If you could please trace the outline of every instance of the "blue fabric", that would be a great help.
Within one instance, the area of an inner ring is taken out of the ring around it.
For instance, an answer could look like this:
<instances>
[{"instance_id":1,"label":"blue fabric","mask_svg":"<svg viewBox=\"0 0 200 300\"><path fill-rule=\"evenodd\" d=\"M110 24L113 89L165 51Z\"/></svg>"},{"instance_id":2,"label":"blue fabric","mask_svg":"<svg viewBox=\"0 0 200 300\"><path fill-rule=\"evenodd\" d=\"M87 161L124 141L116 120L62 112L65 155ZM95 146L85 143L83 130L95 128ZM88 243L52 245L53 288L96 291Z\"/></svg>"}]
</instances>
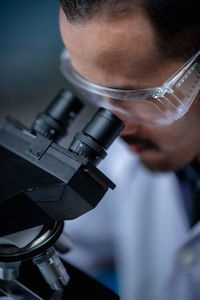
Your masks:
<instances>
[{"instance_id":1,"label":"blue fabric","mask_svg":"<svg viewBox=\"0 0 200 300\"><path fill-rule=\"evenodd\" d=\"M181 170L179 170L176 174L178 177L181 190L183 197L184 206L188 217L189 221L191 227L195 225L200 219L200 175L198 171L197 165L193 162L191 165L187 165L186 167Z\"/></svg>"}]
</instances>

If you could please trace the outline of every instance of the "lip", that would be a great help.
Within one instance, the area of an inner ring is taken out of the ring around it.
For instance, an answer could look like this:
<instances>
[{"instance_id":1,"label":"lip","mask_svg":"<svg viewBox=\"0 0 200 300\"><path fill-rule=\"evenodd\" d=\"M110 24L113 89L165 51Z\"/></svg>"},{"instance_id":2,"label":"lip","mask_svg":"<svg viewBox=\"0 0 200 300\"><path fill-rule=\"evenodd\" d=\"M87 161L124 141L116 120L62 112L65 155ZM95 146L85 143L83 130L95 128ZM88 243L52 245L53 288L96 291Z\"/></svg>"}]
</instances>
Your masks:
<instances>
[{"instance_id":1,"label":"lip","mask_svg":"<svg viewBox=\"0 0 200 300\"><path fill-rule=\"evenodd\" d=\"M151 149L145 145L141 143L136 143L138 144L128 144L128 146L129 150L137 154L141 154L142 153L146 150Z\"/></svg>"},{"instance_id":2,"label":"lip","mask_svg":"<svg viewBox=\"0 0 200 300\"><path fill-rule=\"evenodd\" d=\"M121 137L127 145L130 151L140 155L141 154L146 151L154 150L158 150L158 148L156 144L149 139L139 137L135 135L132 135L128 134L130 135L125 135L121 136Z\"/></svg>"}]
</instances>

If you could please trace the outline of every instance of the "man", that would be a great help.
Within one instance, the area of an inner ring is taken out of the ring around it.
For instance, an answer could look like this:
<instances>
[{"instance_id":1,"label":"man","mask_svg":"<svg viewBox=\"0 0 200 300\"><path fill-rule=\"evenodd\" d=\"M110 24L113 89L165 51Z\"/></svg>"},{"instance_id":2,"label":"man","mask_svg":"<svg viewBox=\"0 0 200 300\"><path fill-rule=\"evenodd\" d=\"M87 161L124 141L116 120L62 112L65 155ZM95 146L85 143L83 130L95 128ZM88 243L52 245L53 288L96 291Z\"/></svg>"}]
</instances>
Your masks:
<instances>
[{"instance_id":1,"label":"man","mask_svg":"<svg viewBox=\"0 0 200 300\"><path fill-rule=\"evenodd\" d=\"M198 13L199 9L198 1L167 0L163 1L154 0L73 1L61 0L60 23L61 36L69 54L66 60L69 72L68 79L74 84L75 88L83 89L89 94L101 96L100 106L105 101L111 108L124 122L126 126L121 135L122 139L128 144L129 150L139 155L140 160L145 167L152 171L177 171L185 179L185 172L180 171L186 166L192 163L193 168L186 172L186 177L192 180L192 188L198 183L198 168L200 161L200 117L200 97L198 93L200 86L200 53L200 25ZM142 272L148 274L147 278L141 276L142 285L133 284L135 289L128 293L124 293L124 300L132 299L141 300L145 299L160 300L169 298L191 300L200 298L200 290L199 285L200 273L197 262L199 257L187 252L186 256L180 251L180 256L185 256L188 263L187 270L179 268L175 270L167 270L159 287L152 282L160 279L157 272L157 278L148 278L154 270L154 266L147 263L149 269ZM199 211L194 219L188 221L191 225L196 225L186 239L189 244L199 236L198 226ZM178 225L173 229L180 233L182 229ZM178 251L179 246L175 245L172 252ZM195 245L195 251L199 248L198 241ZM191 208L187 207L188 219ZM165 236L165 241L170 240L170 236ZM137 227L138 232L142 232L141 227ZM134 270L136 278L138 270ZM196 199L192 205L196 206ZM166 279L167 285L163 284ZM170 280L175 282L170 284ZM167 278L171 275L171 279Z\"/></svg>"}]
</instances>

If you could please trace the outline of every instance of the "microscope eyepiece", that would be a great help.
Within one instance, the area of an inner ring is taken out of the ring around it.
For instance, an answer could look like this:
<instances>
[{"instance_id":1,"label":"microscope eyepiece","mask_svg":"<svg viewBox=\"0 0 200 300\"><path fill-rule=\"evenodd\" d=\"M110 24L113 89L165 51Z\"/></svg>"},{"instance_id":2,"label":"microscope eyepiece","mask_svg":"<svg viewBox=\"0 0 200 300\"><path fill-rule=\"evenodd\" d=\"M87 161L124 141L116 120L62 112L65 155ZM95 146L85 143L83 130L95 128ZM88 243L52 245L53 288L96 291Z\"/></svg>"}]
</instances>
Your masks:
<instances>
[{"instance_id":1,"label":"microscope eyepiece","mask_svg":"<svg viewBox=\"0 0 200 300\"><path fill-rule=\"evenodd\" d=\"M74 138L70 146L69 145L69 150L81 156L86 158L95 164L97 163L106 156L106 151L115 139L119 134L124 127L124 125L122 121L108 110L103 108L99 108L96 113L86 125L83 129L81 133L77 133Z\"/></svg>"},{"instance_id":2,"label":"microscope eyepiece","mask_svg":"<svg viewBox=\"0 0 200 300\"><path fill-rule=\"evenodd\" d=\"M53 100L49 105L44 112L38 114L32 126L33 133L38 133L48 138L56 141L60 138L66 135L67 130L75 118L79 113L83 107L83 104L70 92L65 90L61 90L57 96Z\"/></svg>"}]
</instances>

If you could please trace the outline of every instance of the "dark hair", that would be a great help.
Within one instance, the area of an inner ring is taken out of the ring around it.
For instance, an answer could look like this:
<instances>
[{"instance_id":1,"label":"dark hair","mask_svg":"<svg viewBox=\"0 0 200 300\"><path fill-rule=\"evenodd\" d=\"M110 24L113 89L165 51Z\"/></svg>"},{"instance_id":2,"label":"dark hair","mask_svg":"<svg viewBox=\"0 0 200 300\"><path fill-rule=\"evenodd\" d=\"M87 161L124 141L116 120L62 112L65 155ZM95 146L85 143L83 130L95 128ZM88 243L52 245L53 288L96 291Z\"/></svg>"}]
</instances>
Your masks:
<instances>
[{"instance_id":1,"label":"dark hair","mask_svg":"<svg viewBox=\"0 0 200 300\"><path fill-rule=\"evenodd\" d=\"M114 15L115 13L119 13L121 10L125 10L129 8L135 3L135 0L60 0L60 2L61 6L67 17L70 22L77 22L86 21L91 18L97 14L102 12Z\"/></svg>"},{"instance_id":2,"label":"dark hair","mask_svg":"<svg viewBox=\"0 0 200 300\"><path fill-rule=\"evenodd\" d=\"M83 22L102 12L113 15L134 7L136 4L144 7L151 17L152 22L160 37L160 45L166 56L173 57L188 58L200 49L200 19L199 15L200 7L200 0L60 0L61 6L66 16L70 22Z\"/></svg>"}]
</instances>

